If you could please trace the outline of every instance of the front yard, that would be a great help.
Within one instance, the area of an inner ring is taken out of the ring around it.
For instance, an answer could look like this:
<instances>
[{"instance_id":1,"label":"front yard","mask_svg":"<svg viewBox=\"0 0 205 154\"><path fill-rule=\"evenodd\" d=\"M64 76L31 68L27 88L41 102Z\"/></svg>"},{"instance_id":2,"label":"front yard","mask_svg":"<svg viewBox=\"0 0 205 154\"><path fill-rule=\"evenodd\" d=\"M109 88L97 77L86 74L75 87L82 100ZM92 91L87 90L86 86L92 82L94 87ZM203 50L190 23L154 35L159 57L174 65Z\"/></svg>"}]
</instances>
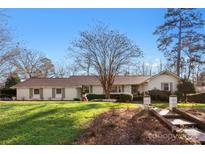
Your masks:
<instances>
[{"instance_id":1,"label":"front yard","mask_svg":"<svg viewBox=\"0 0 205 154\"><path fill-rule=\"evenodd\" d=\"M40 145L51 144L189 144L186 139L182 140L172 134L160 124L160 122L140 109L141 105L136 104L122 103L91 102L86 103L80 102L56 101L22 101L0 102L0 144L30 144L28 145L36 144ZM204 118L205 104L198 104L182 103L177 105L188 112L197 114ZM152 105L157 107L164 108L168 107L168 103L157 101L159 102L152 102ZM158 134L169 134L171 137L170 141L164 142L164 136ZM108 113L107 111L114 108L125 108L121 110L110 110ZM99 116L102 112L107 112Z\"/></svg>"},{"instance_id":2,"label":"front yard","mask_svg":"<svg viewBox=\"0 0 205 154\"><path fill-rule=\"evenodd\" d=\"M80 135L81 131L99 114L108 110L112 108L118 108L139 107L140 105L133 104L113 103L109 103L91 102L87 103L77 102L55 101L41 101L29 101L23 102L0 102L0 144L72 144L76 138Z\"/></svg>"}]
</instances>

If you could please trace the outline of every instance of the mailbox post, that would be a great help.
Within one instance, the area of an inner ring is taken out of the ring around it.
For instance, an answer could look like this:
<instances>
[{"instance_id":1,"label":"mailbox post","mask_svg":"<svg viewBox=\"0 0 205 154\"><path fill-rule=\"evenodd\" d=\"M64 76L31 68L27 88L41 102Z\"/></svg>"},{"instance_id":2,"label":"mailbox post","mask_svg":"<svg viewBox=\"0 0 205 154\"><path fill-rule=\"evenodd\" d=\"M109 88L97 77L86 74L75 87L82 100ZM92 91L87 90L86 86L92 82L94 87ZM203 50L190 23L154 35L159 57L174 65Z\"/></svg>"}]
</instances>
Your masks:
<instances>
[{"instance_id":1,"label":"mailbox post","mask_svg":"<svg viewBox=\"0 0 205 154\"><path fill-rule=\"evenodd\" d=\"M147 109L151 103L151 99L149 95L145 95L143 98L143 102L145 109Z\"/></svg>"},{"instance_id":2,"label":"mailbox post","mask_svg":"<svg viewBox=\"0 0 205 154\"><path fill-rule=\"evenodd\" d=\"M177 96L173 95L172 94L169 98L169 107L171 111L174 107L177 107Z\"/></svg>"}]
</instances>

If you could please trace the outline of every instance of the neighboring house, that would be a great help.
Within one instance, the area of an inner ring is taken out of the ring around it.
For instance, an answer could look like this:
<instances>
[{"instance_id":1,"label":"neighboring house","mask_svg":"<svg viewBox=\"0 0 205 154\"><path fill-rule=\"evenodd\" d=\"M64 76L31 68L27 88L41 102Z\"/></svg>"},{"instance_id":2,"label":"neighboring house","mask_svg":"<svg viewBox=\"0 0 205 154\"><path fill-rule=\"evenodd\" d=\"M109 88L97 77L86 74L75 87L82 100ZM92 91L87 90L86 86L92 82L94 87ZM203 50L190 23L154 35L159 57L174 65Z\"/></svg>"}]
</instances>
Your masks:
<instances>
[{"instance_id":1,"label":"neighboring house","mask_svg":"<svg viewBox=\"0 0 205 154\"><path fill-rule=\"evenodd\" d=\"M198 76L197 74L197 80L194 82L196 93L205 93L205 72L201 72Z\"/></svg>"},{"instance_id":2,"label":"neighboring house","mask_svg":"<svg viewBox=\"0 0 205 154\"><path fill-rule=\"evenodd\" d=\"M81 98L82 92L97 94L104 94L103 89L97 77L93 76L72 76L68 78L32 78L18 84L13 87L17 89L17 100L72 100L76 98ZM174 92L177 88L177 84L179 79L176 75L168 71L164 71L160 73L151 77L149 76L118 76L115 78L114 85L112 89L112 93L130 93L134 94L141 93L154 89L165 90Z\"/></svg>"},{"instance_id":3,"label":"neighboring house","mask_svg":"<svg viewBox=\"0 0 205 154\"><path fill-rule=\"evenodd\" d=\"M205 93L205 86L195 86L196 93Z\"/></svg>"}]
</instances>

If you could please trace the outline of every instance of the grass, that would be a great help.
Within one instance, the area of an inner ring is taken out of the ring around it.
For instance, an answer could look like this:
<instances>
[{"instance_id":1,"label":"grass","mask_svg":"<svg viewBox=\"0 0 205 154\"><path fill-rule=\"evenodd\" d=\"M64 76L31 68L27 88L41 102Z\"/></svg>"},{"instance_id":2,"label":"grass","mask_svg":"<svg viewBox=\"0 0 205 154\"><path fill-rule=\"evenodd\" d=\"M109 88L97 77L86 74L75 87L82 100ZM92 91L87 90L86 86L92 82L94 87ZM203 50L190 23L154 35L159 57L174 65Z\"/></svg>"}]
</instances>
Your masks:
<instances>
[{"instance_id":1,"label":"grass","mask_svg":"<svg viewBox=\"0 0 205 154\"><path fill-rule=\"evenodd\" d=\"M169 107L169 103L168 102L158 101L154 101L150 104L152 105L159 108L165 108Z\"/></svg>"},{"instance_id":2,"label":"grass","mask_svg":"<svg viewBox=\"0 0 205 154\"><path fill-rule=\"evenodd\" d=\"M201 108L205 108L205 104L197 103L179 103L178 102L177 107L182 107L182 108L186 107ZM169 103L167 102L158 101L154 101L153 103L152 101L152 105L159 108L165 108L169 107Z\"/></svg>"},{"instance_id":3,"label":"grass","mask_svg":"<svg viewBox=\"0 0 205 154\"><path fill-rule=\"evenodd\" d=\"M139 107L139 105L134 104L112 103L100 103L90 102L86 103L78 102L54 101L19 101L17 102L0 102L0 144L24 144L34 145L41 144L39 145L56 144L72 144L74 140L78 137L82 130L99 114L108 110L108 109L115 108Z\"/></svg>"}]
</instances>

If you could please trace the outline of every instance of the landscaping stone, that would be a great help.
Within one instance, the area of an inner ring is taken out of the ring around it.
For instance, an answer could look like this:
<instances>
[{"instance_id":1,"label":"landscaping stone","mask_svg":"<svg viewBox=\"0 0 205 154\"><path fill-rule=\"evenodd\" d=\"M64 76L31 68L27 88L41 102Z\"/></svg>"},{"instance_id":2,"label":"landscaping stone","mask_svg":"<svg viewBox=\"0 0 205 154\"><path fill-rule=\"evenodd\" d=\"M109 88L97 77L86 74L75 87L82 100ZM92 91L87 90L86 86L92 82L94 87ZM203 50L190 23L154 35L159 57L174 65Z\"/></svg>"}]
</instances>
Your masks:
<instances>
[{"instance_id":1,"label":"landscaping stone","mask_svg":"<svg viewBox=\"0 0 205 154\"><path fill-rule=\"evenodd\" d=\"M195 138L201 142L201 143L205 144L205 133L195 128L188 128L183 130L185 131L184 132L190 136L191 136Z\"/></svg>"},{"instance_id":2,"label":"landscaping stone","mask_svg":"<svg viewBox=\"0 0 205 154\"><path fill-rule=\"evenodd\" d=\"M173 119L168 119L173 125L178 126L186 126L184 127L189 126L189 127L192 126L196 126L196 123L192 122L189 121L184 119L175 118Z\"/></svg>"}]
</instances>

